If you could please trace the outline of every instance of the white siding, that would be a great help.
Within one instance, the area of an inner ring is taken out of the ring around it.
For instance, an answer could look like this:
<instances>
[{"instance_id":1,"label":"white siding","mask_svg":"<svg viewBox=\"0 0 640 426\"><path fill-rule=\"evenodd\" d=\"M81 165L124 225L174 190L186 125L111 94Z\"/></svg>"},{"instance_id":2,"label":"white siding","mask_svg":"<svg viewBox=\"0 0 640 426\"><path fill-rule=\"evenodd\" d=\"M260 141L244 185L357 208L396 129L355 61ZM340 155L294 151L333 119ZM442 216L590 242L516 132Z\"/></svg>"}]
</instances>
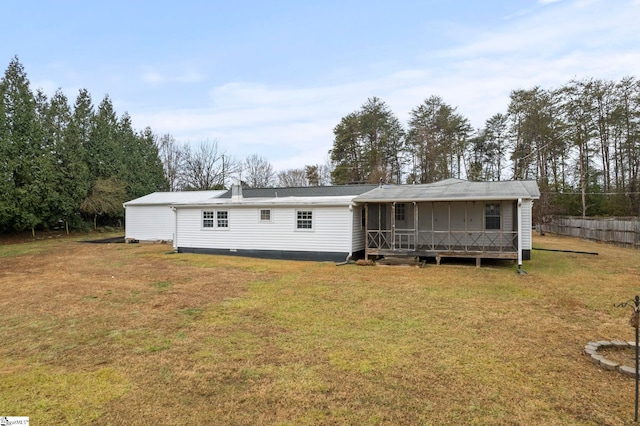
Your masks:
<instances>
[{"instance_id":1,"label":"white siding","mask_svg":"<svg viewBox=\"0 0 640 426\"><path fill-rule=\"evenodd\" d=\"M271 250L325 252L350 252L351 234L354 224L348 206L332 207L320 206L298 207L276 207L272 206L250 207L227 205L218 205L204 210L225 210L229 212L229 229L202 229L201 222L202 208L191 207L178 209L177 246L185 248L206 248L228 250ZM313 230L296 230L296 210L313 210ZM266 208L271 209L271 222L259 222L259 211Z\"/></svg>"},{"instance_id":2,"label":"white siding","mask_svg":"<svg viewBox=\"0 0 640 426\"><path fill-rule=\"evenodd\" d=\"M532 246L532 213L533 201L529 199L527 200L523 200L521 210L522 208L522 224L521 228L522 250L531 250Z\"/></svg>"},{"instance_id":3,"label":"white siding","mask_svg":"<svg viewBox=\"0 0 640 426\"><path fill-rule=\"evenodd\" d=\"M365 232L364 227L362 221L362 213L365 207L361 206L355 206L353 208L352 239L352 251L355 252L360 251L365 249Z\"/></svg>"},{"instance_id":4,"label":"white siding","mask_svg":"<svg viewBox=\"0 0 640 426\"><path fill-rule=\"evenodd\" d=\"M174 239L175 215L171 208L166 205L162 206L127 206L125 212L125 238L143 241L170 241Z\"/></svg>"}]
</instances>

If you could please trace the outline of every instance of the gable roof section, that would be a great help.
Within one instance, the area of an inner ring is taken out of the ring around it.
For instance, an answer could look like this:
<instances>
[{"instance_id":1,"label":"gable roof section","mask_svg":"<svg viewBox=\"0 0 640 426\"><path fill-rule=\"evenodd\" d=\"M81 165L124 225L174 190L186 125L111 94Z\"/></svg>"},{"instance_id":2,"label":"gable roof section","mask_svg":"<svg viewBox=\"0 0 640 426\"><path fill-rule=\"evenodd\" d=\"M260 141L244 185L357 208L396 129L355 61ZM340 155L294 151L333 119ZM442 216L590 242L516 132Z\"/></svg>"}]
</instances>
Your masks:
<instances>
[{"instance_id":1,"label":"gable roof section","mask_svg":"<svg viewBox=\"0 0 640 426\"><path fill-rule=\"evenodd\" d=\"M210 191L191 191L169 192L155 192L133 200L124 203L124 207L137 205L140 206L144 205L148 206L157 205L168 205L174 203L185 203L217 198L225 194L226 190Z\"/></svg>"},{"instance_id":2,"label":"gable roof section","mask_svg":"<svg viewBox=\"0 0 640 426\"><path fill-rule=\"evenodd\" d=\"M462 201L485 200L515 200L519 198L532 199L537 199L541 196L536 181L508 181L486 182L475 182L458 179L447 179L436 183L415 185L383 185L357 197L353 201L358 203L369 202L389 202L398 201L402 202L425 201Z\"/></svg>"},{"instance_id":3,"label":"gable roof section","mask_svg":"<svg viewBox=\"0 0 640 426\"><path fill-rule=\"evenodd\" d=\"M362 194L379 186L375 184L364 184L360 185L348 185L326 186L292 187L270 188L242 188L242 198L270 198L293 197L324 197L347 196L354 196ZM231 198L231 189L219 198Z\"/></svg>"}]
</instances>

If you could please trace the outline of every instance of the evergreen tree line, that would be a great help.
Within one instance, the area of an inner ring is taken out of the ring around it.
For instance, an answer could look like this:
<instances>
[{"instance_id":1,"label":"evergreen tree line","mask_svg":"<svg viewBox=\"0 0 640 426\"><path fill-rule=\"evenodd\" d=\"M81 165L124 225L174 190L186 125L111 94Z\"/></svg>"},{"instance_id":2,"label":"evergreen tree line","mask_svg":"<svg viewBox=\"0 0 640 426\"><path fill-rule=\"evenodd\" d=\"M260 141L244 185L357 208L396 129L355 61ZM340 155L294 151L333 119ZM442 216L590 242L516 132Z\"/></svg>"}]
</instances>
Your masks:
<instances>
[{"instance_id":1,"label":"evergreen tree line","mask_svg":"<svg viewBox=\"0 0 640 426\"><path fill-rule=\"evenodd\" d=\"M539 87L511 92L507 110L489 117L481 129L473 129L468 119L438 96L432 96L410 111L409 121L404 126L386 104L378 98L370 98L359 109L345 116L334 129L334 142L330 154L333 166L332 183L337 184L361 182L428 183L452 177L493 181L519 179L533 179L538 182L542 195L536 206L537 219L543 221L555 214L589 215L638 215L640 210L640 83L635 77L627 77L617 81L594 79L572 80L558 88L546 89Z\"/></svg>"},{"instance_id":2,"label":"evergreen tree line","mask_svg":"<svg viewBox=\"0 0 640 426\"><path fill-rule=\"evenodd\" d=\"M216 141L197 144L177 144L170 134L157 138L150 128L136 132L126 111L119 118L108 95L95 107L88 91L81 88L73 105L60 89L49 99L40 89L33 93L23 67L14 57L0 80L0 232L45 229L56 227L77 228L122 220L123 202L157 191L221 189L230 181L240 181L245 187L294 186L358 183L428 183L452 177L480 180L536 179L543 195L535 205L538 221L556 214L587 215L639 215L640 207L640 82L631 76L615 82L595 79L573 80L556 89L536 88L512 91L507 110L489 117L481 129L473 129L468 119L438 96L431 96L411 111L407 124L403 124L383 101L373 96L360 109L343 117L335 128L329 163L276 172L267 160L254 154L239 162L219 149Z\"/></svg>"},{"instance_id":3,"label":"evergreen tree line","mask_svg":"<svg viewBox=\"0 0 640 426\"><path fill-rule=\"evenodd\" d=\"M15 57L10 63L0 81L0 195L0 231L20 231L63 227L76 229L86 227L87 222L97 225L100 219L111 222L123 218L122 202L156 191L169 189L152 131L148 128L141 132L133 129L130 116L126 113L118 117L108 96L104 97L96 109L87 90L81 89L72 107L63 92L59 89L49 100L41 90L32 91L23 67Z\"/></svg>"}]
</instances>

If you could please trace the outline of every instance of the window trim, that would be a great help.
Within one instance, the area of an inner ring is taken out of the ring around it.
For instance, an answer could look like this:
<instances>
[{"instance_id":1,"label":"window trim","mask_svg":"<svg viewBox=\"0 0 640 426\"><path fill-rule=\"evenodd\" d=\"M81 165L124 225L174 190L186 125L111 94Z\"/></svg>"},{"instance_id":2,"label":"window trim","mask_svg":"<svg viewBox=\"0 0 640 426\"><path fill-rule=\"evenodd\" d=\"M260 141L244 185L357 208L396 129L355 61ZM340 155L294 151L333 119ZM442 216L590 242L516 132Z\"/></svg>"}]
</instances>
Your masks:
<instances>
[{"instance_id":1,"label":"window trim","mask_svg":"<svg viewBox=\"0 0 640 426\"><path fill-rule=\"evenodd\" d=\"M229 227L229 211L227 210L217 210L216 213L216 228L221 229L228 229Z\"/></svg>"},{"instance_id":2,"label":"window trim","mask_svg":"<svg viewBox=\"0 0 640 426\"><path fill-rule=\"evenodd\" d=\"M215 210L202 210L201 213L201 229L206 230L214 229L215 227L215 221L216 215Z\"/></svg>"},{"instance_id":3,"label":"window trim","mask_svg":"<svg viewBox=\"0 0 640 426\"><path fill-rule=\"evenodd\" d=\"M230 211L227 209L202 209L200 215L200 222L201 230L206 231L214 231L216 230L225 231L230 229ZM227 217L221 217L220 214L225 214ZM221 225L222 223L226 223L226 225ZM207 224L210 223L210 226Z\"/></svg>"},{"instance_id":4,"label":"window trim","mask_svg":"<svg viewBox=\"0 0 640 426\"><path fill-rule=\"evenodd\" d=\"M295 212L295 226L294 224L295 231L310 232L314 231L314 209L296 209ZM310 227L300 227L300 221L310 222ZM306 213L310 214L308 218L301 218L299 214L304 214Z\"/></svg>"},{"instance_id":5,"label":"window trim","mask_svg":"<svg viewBox=\"0 0 640 426\"><path fill-rule=\"evenodd\" d=\"M271 209L264 209L260 208L262 209L258 209L258 222L261 223L271 223L272 221ZM266 212L269 214L265 215L269 217L264 217L262 212Z\"/></svg>"}]
</instances>

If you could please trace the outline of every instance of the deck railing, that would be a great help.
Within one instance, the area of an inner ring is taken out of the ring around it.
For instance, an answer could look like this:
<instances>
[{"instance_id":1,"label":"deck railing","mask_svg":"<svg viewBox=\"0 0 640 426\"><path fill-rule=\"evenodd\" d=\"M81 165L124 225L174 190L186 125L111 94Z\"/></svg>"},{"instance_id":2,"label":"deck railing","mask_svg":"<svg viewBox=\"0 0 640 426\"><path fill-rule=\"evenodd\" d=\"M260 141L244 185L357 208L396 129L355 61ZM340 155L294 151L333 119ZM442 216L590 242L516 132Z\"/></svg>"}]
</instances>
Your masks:
<instances>
[{"instance_id":1,"label":"deck railing","mask_svg":"<svg viewBox=\"0 0 640 426\"><path fill-rule=\"evenodd\" d=\"M367 232L367 248L384 249L391 249L391 230L371 230Z\"/></svg>"},{"instance_id":2,"label":"deck railing","mask_svg":"<svg viewBox=\"0 0 640 426\"><path fill-rule=\"evenodd\" d=\"M390 230L367 230L367 248L381 250L414 251L450 251L475 252L479 251L486 252L517 252L517 232L513 231L420 231L416 233L415 229L396 229L394 233Z\"/></svg>"}]
</instances>

